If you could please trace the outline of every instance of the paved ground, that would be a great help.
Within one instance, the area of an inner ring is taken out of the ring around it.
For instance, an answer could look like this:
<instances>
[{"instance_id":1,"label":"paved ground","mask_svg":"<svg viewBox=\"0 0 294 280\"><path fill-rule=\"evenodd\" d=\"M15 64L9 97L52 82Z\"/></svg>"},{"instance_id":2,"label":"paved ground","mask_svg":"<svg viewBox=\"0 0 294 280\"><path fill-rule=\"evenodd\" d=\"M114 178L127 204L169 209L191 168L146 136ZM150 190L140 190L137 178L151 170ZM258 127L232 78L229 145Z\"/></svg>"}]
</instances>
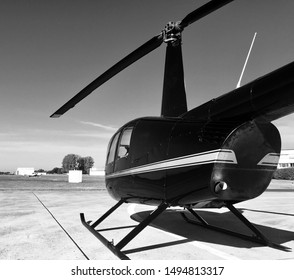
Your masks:
<instances>
[{"instance_id":1,"label":"paved ground","mask_svg":"<svg viewBox=\"0 0 294 280\"><path fill-rule=\"evenodd\" d=\"M84 212L87 220L95 220L117 202L110 198L105 190L90 190L68 191L53 190L47 191L38 189L33 191L26 190L0 191L0 217L1 221L0 234L0 259L62 260L93 259L118 259L105 247L81 224L79 216L80 212ZM180 214L182 210L176 209L164 213L155 221L153 225L148 227L125 247L130 258L139 260L146 259L170 259L193 260L242 259L249 260L294 259L294 187L293 182L281 181L273 181L268 190L256 199L239 204L235 206L270 239L275 242L291 248L293 252L287 252L267 247L190 224L184 221ZM101 224L101 228L125 227L135 225L154 208L142 205L124 205L107 220ZM225 209L219 210L201 210L202 215L213 224L222 225L245 233L247 230ZM103 232L103 235L117 243L130 228L120 228L120 229Z\"/></svg>"}]
</instances>

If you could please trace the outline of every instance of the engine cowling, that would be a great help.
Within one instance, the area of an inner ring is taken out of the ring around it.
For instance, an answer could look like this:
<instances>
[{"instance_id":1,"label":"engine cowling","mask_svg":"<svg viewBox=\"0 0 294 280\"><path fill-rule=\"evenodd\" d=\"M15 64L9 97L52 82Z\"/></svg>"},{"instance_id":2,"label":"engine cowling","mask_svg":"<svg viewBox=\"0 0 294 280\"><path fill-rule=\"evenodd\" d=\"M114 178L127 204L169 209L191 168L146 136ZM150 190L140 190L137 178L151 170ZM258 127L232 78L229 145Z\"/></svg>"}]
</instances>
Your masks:
<instances>
[{"instance_id":1,"label":"engine cowling","mask_svg":"<svg viewBox=\"0 0 294 280\"><path fill-rule=\"evenodd\" d=\"M241 201L257 197L265 191L271 181L273 174L277 167L281 148L281 138L278 130L272 123L259 123L255 121L251 121L244 124L235 129L226 139L220 149L227 150L232 150L235 154L236 160L236 164L229 164L216 162L213 168L210 187L212 192L214 192L218 198L222 200Z\"/></svg>"}]
</instances>

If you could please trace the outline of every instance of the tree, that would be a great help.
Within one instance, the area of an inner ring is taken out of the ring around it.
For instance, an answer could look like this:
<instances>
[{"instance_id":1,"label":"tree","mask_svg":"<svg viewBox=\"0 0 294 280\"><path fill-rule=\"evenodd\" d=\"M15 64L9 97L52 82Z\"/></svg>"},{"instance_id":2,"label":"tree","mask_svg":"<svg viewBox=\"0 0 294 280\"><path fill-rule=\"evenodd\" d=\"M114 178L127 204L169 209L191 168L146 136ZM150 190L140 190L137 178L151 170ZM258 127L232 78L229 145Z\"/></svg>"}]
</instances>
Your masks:
<instances>
[{"instance_id":1,"label":"tree","mask_svg":"<svg viewBox=\"0 0 294 280\"><path fill-rule=\"evenodd\" d=\"M91 156L83 157L80 156L75 154L68 154L63 158L62 165L62 170L63 168L64 172L68 172L70 170L82 170L83 174L88 174L90 169L91 168L92 168L94 164L94 160Z\"/></svg>"},{"instance_id":2,"label":"tree","mask_svg":"<svg viewBox=\"0 0 294 280\"><path fill-rule=\"evenodd\" d=\"M89 174L90 167L91 168L92 168L94 164L94 159L90 156L86 156L88 157L83 157L79 158L78 163L78 169L83 171L83 174Z\"/></svg>"},{"instance_id":3,"label":"tree","mask_svg":"<svg viewBox=\"0 0 294 280\"><path fill-rule=\"evenodd\" d=\"M56 167L54 168L50 171L46 172L49 174L62 174L63 173L63 169L61 168Z\"/></svg>"},{"instance_id":4,"label":"tree","mask_svg":"<svg viewBox=\"0 0 294 280\"><path fill-rule=\"evenodd\" d=\"M88 156L84 158L84 169L87 173L88 175L90 170L94 165L94 159L90 156Z\"/></svg>"},{"instance_id":5,"label":"tree","mask_svg":"<svg viewBox=\"0 0 294 280\"><path fill-rule=\"evenodd\" d=\"M74 170L78 169L79 163L78 163L81 157L79 155L73 154L67 154L63 159L62 163L62 167L65 172L68 172L70 170Z\"/></svg>"},{"instance_id":6,"label":"tree","mask_svg":"<svg viewBox=\"0 0 294 280\"><path fill-rule=\"evenodd\" d=\"M39 170L35 170L35 172L41 172L39 173L45 172L47 172L43 169L37 169Z\"/></svg>"}]
</instances>

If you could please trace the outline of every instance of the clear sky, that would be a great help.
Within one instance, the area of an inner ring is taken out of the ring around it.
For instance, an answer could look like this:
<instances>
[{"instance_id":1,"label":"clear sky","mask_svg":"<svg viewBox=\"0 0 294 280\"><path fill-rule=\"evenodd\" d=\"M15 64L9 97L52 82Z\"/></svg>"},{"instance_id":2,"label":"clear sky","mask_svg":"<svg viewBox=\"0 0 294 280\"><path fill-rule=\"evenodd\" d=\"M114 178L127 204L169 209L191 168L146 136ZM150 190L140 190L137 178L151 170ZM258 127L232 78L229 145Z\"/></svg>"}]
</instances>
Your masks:
<instances>
[{"instance_id":1,"label":"clear sky","mask_svg":"<svg viewBox=\"0 0 294 280\"><path fill-rule=\"evenodd\" d=\"M128 121L141 116L156 116L160 114L162 81L165 53L164 44L159 48L131 66L94 92L66 114L57 120L48 117L91 81L119 60L162 30L167 22L181 20L187 14L208 1L200 0L150 0L146 1L132 0L25 0L0 0L0 149L0 171L13 171L18 167L30 167L48 169L61 166L61 161L66 154L71 153L93 157L98 168L103 168L108 141L116 129ZM236 0L235 1L186 28L183 34L183 56L188 105L190 109L231 90L236 86L254 33L258 33L242 83L246 83L292 61L294 57L294 0ZM289 116L275 122L282 136L283 148L294 148L293 116Z\"/></svg>"}]
</instances>

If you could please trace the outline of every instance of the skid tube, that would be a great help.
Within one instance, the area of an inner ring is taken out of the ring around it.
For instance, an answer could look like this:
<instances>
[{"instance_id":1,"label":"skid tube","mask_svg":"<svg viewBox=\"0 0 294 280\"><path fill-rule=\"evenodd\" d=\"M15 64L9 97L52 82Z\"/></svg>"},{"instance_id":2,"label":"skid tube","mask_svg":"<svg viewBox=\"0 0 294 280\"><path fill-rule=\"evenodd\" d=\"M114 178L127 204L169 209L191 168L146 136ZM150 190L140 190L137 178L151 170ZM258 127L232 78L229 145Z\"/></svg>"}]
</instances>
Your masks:
<instances>
[{"instance_id":1,"label":"skid tube","mask_svg":"<svg viewBox=\"0 0 294 280\"><path fill-rule=\"evenodd\" d=\"M114 245L113 241L107 240L104 236L100 234L99 230L95 229L97 226L125 202L124 200L120 200L120 201L107 211L107 212L91 225L90 222L86 222L85 218L84 213L80 213L80 216L82 224L97 238L115 255L122 260L131 260L128 256L121 251L126 245L157 217L169 207L169 204L163 202L153 211L141 222L122 239L118 244Z\"/></svg>"},{"instance_id":2,"label":"skid tube","mask_svg":"<svg viewBox=\"0 0 294 280\"><path fill-rule=\"evenodd\" d=\"M291 248L274 243L267 239L257 228L238 211L232 204L228 203L226 203L226 207L244 224L255 234L252 236L247 235L226 229L224 228L211 225L198 214L191 208L187 208L187 210L199 221L193 220L191 219L186 216L185 213L181 213L182 217L189 223L197 225L213 230L217 231L247 240L264 245L277 249L289 252L293 250Z\"/></svg>"}]
</instances>

